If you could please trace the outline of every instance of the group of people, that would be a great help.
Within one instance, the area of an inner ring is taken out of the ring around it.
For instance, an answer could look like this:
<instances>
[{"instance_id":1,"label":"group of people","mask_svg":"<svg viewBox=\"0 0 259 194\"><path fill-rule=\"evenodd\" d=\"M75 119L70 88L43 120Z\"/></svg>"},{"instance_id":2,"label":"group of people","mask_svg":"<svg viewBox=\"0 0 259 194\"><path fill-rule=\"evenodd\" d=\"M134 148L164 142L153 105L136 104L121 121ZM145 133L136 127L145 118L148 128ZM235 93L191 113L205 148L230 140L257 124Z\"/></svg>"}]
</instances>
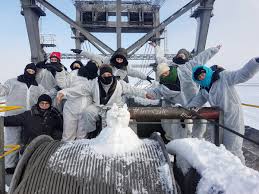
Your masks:
<instances>
[{"instance_id":1,"label":"group of people","mask_svg":"<svg viewBox=\"0 0 259 194\"><path fill-rule=\"evenodd\" d=\"M180 105L186 107L201 107L208 101L211 106L217 106L224 110L224 125L244 135L244 124L240 101L233 85L247 81L259 70L259 58L255 58L250 61L242 68L236 71L227 71L223 68L218 66L208 67L204 65L220 50L221 46L210 48L193 57L186 49L181 49L171 61L166 59L162 50L157 44L151 43L155 49L157 65L156 72L156 80L138 71L132 69L128 66L127 51L120 47L110 58L77 49L72 50L77 54L81 54L89 59L86 65L79 61L73 61L70 73L61 62L61 53L57 52L51 53L49 62L43 61L36 64L31 63L26 66L23 74L0 85L0 96L6 96L6 105L16 105L23 106L23 109L10 112L6 112L4 119L5 131L5 144L21 144L25 146L34 138L42 134L46 134L58 140L69 141L86 138L94 138L99 134L98 125L105 126L106 111L115 103L121 107L125 102L125 96L136 96L149 99L159 99L163 96L162 107ZM188 120L181 121L174 119L161 121L164 130L168 141L179 138L192 137L202 138L206 130L206 124L194 122L193 126L186 124ZM242 151L242 138L224 130L224 146L244 162L244 157ZM157 82L148 89L137 88L124 81L127 75L151 82ZM5 162L7 173L12 173L18 161L18 154L13 154L6 157Z\"/></svg>"}]
</instances>

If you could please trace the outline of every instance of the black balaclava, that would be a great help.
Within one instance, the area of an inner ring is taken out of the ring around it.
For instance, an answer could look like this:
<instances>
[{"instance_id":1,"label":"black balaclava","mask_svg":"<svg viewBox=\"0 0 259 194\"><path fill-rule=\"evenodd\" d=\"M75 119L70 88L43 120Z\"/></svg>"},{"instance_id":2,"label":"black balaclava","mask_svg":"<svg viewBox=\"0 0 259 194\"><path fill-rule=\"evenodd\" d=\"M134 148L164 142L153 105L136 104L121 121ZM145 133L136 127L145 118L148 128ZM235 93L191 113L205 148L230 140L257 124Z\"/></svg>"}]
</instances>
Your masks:
<instances>
[{"instance_id":1,"label":"black balaclava","mask_svg":"<svg viewBox=\"0 0 259 194\"><path fill-rule=\"evenodd\" d=\"M38 84L35 79L36 77L36 69L37 69L35 64L33 63L31 63L27 65L26 66L24 70L24 74L20 75L21 76L18 76L17 80L21 82L26 83L26 84L28 87L28 88L32 85L38 86ZM35 73L33 74L29 74L27 71L27 69L31 69L35 71Z\"/></svg>"},{"instance_id":2,"label":"black balaclava","mask_svg":"<svg viewBox=\"0 0 259 194\"><path fill-rule=\"evenodd\" d=\"M77 61L77 60L73 62L70 66L70 67L72 71L76 69L80 69L82 66L83 68L83 65L81 61ZM80 68L77 67L74 67L74 63L75 64L78 63L80 65Z\"/></svg>"},{"instance_id":3,"label":"black balaclava","mask_svg":"<svg viewBox=\"0 0 259 194\"><path fill-rule=\"evenodd\" d=\"M52 100L50 96L46 94L41 94L43 95L39 96L37 103L37 107L40 112L45 112L45 111L50 109L52 104ZM50 106L49 109L44 110L39 107L39 103L43 101L45 101L49 102Z\"/></svg>"},{"instance_id":4,"label":"black balaclava","mask_svg":"<svg viewBox=\"0 0 259 194\"><path fill-rule=\"evenodd\" d=\"M85 65L87 66L82 66L78 71L78 75L84 77L85 77L90 80L95 79L97 77L98 77L97 71L98 73L98 68L96 62L92 61L87 61L89 62Z\"/></svg>"},{"instance_id":5,"label":"black balaclava","mask_svg":"<svg viewBox=\"0 0 259 194\"><path fill-rule=\"evenodd\" d=\"M184 64L189 61L191 55L190 54L186 49L180 49L177 53L177 55L173 58L173 62L179 65ZM184 59L180 57L179 58L179 54L184 54L186 58Z\"/></svg>"},{"instance_id":6,"label":"black balaclava","mask_svg":"<svg viewBox=\"0 0 259 194\"><path fill-rule=\"evenodd\" d=\"M99 78L102 83L106 85L107 85L111 84L114 76L113 77L112 68L110 65L102 65L104 66L100 67L100 74ZM108 72L112 74L112 76L106 77L102 77L101 74L102 76L105 72L106 73Z\"/></svg>"}]
</instances>

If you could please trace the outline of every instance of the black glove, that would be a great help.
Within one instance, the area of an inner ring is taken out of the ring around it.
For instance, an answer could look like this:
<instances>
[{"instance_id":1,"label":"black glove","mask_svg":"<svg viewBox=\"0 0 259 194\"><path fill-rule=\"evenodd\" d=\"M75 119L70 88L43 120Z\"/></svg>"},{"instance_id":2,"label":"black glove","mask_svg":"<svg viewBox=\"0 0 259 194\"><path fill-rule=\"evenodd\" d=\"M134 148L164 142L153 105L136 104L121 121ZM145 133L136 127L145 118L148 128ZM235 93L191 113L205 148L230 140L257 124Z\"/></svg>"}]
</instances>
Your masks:
<instances>
[{"instance_id":1,"label":"black glove","mask_svg":"<svg viewBox=\"0 0 259 194\"><path fill-rule=\"evenodd\" d=\"M77 54L80 54L82 51L83 50L77 49L71 49L71 51Z\"/></svg>"},{"instance_id":2,"label":"black glove","mask_svg":"<svg viewBox=\"0 0 259 194\"><path fill-rule=\"evenodd\" d=\"M61 72L63 70L62 65L63 64L58 63L54 65L52 64L47 64L46 67L47 70L52 72L56 71L54 72Z\"/></svg>"},{"instance_id":3,"label":"black glove","mask_svg":"<svg viewBox=\"0 0 259 194\"><path fill-rule=\"evenodd\" d=\"M147 76L146 80L150 82L151 84L152 82L150 81L154 80L154 79L148 76Z\"/></svg>"},{"instance_id":4,"label":"black glove","mask_svg":"<svg viewBox=\"0 0 259 194\"><path fill-rule=\"evenodd\" d=\"M46 68L46 61L48 60L43 60L45 61L41 61L37 63L36 62L36 67L42 69L42 68Z\"/></svg>"}]
</instances>

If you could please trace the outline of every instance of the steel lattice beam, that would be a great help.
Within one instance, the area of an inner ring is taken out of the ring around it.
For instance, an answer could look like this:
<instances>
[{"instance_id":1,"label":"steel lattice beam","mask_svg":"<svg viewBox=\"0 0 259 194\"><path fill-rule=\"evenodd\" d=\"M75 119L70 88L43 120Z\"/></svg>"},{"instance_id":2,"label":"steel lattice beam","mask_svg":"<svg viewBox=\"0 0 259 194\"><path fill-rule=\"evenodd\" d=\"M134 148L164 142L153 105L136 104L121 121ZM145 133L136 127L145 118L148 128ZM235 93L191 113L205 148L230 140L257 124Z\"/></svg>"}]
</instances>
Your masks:
<instances>
[{"instance_id":1,"label":"steel lattice beam","mask_svg":"<svg viewBox=\"0 0 259 194\"><path fill-rule=\"evenodd\" d=\"M172 22L185 13L193 7L195 6L203 0L192 0L184 6L169 17L165 20L157 27L152 30L137 41L133 44L127 48L128 53L130 53L129 56L130 56L136 52L151 38L157 33L163 30L164 30L165 27Z\"/></svg>"},{"instance_id":2,"label":"steel lattice beam","mask_svg":"<svg viewBox=\"0 0 259 194\"><path fill-rule=\"evenodd\" d=\"M56 15L72 26L76 29L80 31L87 39L90 42L98 49L101 47L109 53L113 53L115 51L105 44L100 40L94 36L86 30L80 26L70 18L66 15L56 8L51 4L45 0L35 0L40 3L49 10ZM104 54L106 54L101 48L100 51L101 52Z\"/></svg>"},{"instance_id":3,"label":"steel lattice beam","mask_svg":"<svg viewBox=\"0 0 259 194\"><path fill-rule=\"evenodd\" d=\"M129 59L130 60L154 60L156 59L155 54L136 54L132 55ZM68 53L62 53L62 59L76 59L76 54L70 53L72 54ZM175 55L176 54L165 54L165 56L168 60L172 60ZM82 59L86 57L83 56L79 55L79 57ZM110 55L104 55L107 56L112 56ZM48 52L48 56L50 55Z\"/></svg>"}]
</instances>

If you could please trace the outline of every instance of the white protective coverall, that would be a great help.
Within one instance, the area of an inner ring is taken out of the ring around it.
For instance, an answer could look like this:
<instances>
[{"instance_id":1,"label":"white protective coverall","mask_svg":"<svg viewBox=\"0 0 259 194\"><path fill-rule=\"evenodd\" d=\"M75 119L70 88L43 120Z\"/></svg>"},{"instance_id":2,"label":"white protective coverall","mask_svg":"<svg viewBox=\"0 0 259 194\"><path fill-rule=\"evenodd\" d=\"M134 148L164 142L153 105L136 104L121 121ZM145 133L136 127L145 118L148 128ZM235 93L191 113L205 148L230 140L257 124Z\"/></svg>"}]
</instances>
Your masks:
<instances>
[{"instance_id":1,"label":"white protective coverall","mask_svg":"<svg viewBox=\"0 0 259 194\"><path fill-rule=\"evenodd\" d=\"M224 125L229 128L243 135L245 130L244 123L243 112L241 106L241 102L237 93L234 87L234 85L242 83L247 81L255 75L259 70L259 63L252 59L242 68L236 71L223 71L219 73L219 79L213 83L208 93L206 89L201 89L197 96L196 95L186 107L200 107L208 101L211 106L217 106L224 111ZM242 150L243 139L232 133L224 129L223 143L229 151L240 158L243 163L245 162Z\"/></svg>"},{"instance_id":2,"label":"white protective coverall","mask_svg":"<svg viewBox=\"0 0 259 194\"><path fill-rule=\"evenodd\" d=\"M157 87L149 89L157 98L164 98L162 105L164 107L172 106L175 104L180 104L184 106L198 93L199 89L198 85L192 80L192 68L198 65L203 65L216 54L220 50L216 47L212 47L202 52L189 61L182 65L178 65L177 69L177 73L180 83L180 87L181 91L175 91L171 90L164 85L160 83ZM161 120L161 124L166 134L166 139L171 140L181 138L186 138L187 136L191 136L191 132L194 137L201 138L206 130L206 125L201 125L197 123L194 123L194 129L190 124L186 124L184 128L178 119L170 120ZM158 45L156 48L156 57L158 64L165 63L169 64L167 59L163 56L165 55ZM193 120L187 119L186 118L185 123L189 123ZM174 63L171 60L170 63ZM203 120L198 122L204 122Z\"/></svg>"},{"instance_id":3,"label":"white protective coverall","mask_svg":"<svg viewBox=\"0 0 259 194\"><path fill-rule=\"evenodd\" d=\"M99 115L102 116L102 120L104 123L106 115L106 110L111 108L114 103L116 103L118 107L119 106L123 106L124 102L122 96L124 95L137 96L145 98L146 94L146 91L138 88L133 87L126 83L125 81L121 80L117 80L117 84L113 94L112 95L106 105L104 105L100 104L100 93L99 89L98 78L95 79L91 81L90 81L86 84L72 88L70 88L59 91L65 95L65 98L69 98L69 96L79 96L77 95L83 96L81 95L89 96L89 95L93 97L93 104L87 107L85 114L84 114L87 126L87 133L91 132L96 130L96 122L98 119Z\"/></svg>"},{"instance_id":4,"label":"white protective coverall","mask_svg":"<svg viewBox=\"0 0 259 194\"><path fill-rule=\"evenodd\" d=\"M85 96L71 96L67 97L67 101L65 103L63 111L63 122L64 120L63 129L63 135L62 139L66 141L78 139L82 139L86 137L86 131L85 122L82 116L82 112L83 114L86 110L86 107L90 104L92 104L92 100L91 96L87 96L83 95ZM78 69L73 71L69 73L71 74L67 74L64 70L56 73L56 80L59 87L63 89L68 88L74 87L79 85L83 85L87 83L88 79L82 76L78 76Z\"/></svg>"},{"instance_id":5,"label":"white protective coverall","mask_svg":"<svg viewBox=\"0 0 259 194\"><path fill-rule=\"evenodd\" d=\"M17 80L17 78L7 80L4 84L5 85L0 84L0 96L5 96L6 98L6 105L9 106L21 106L24 108L6 112L5 115L6 116L16 115L25 112L26 110L30 110L33 105L37 103L38 98L41 94L46 93L46 90L40 85L36 86L32 85L28 88L26 84ZM5 127L4 129L4 133L5 145L9 145L12 144L16 145L21 143L21 127ZM17 154L12 154L5 157L5 168L11 168L15 167L18 161L18 154L16 153Z\"/></svg>"},{"instance_id":6,"label":"white protective coverall","mask_svg":"<svg viewBox=\"0 0 259 194\"><path fill-rule=\"evenodd\" d=\"M116 76L120 77L120 79L125 80L123 79L127 76L138 78L144 80L148 79L147 78L147 75L139 71L133 69L129 67L127 67L127 71L122 69L118 69L112 65L113 75ZM110 64L110 57L106 57L96 54L86 51L84 51L80 54L91 60L96 61L99 65L100 67L103 64Z\"/></svg>"},{"instance_id":7,"label":"white protective coverall","mask_svg":"<svg viewBox=\"0 0 259 194\"><path fill-rule=\"evenodd\" d=\"M52 74L51 72L46 69L42 68L37 70L36 79L37 83L41 84L44 88L48 91L52 90L54 87L58 86L57 82L55 78ZM61 112L63 107L60 106L62 105L58 105L56 101L56 93L52 98L53 104L52 106L56 108ZM67 70L66 72L65 70L65 74L68 74Z\"/></svg>"}]
</instances>

